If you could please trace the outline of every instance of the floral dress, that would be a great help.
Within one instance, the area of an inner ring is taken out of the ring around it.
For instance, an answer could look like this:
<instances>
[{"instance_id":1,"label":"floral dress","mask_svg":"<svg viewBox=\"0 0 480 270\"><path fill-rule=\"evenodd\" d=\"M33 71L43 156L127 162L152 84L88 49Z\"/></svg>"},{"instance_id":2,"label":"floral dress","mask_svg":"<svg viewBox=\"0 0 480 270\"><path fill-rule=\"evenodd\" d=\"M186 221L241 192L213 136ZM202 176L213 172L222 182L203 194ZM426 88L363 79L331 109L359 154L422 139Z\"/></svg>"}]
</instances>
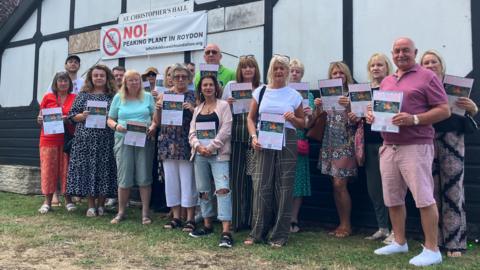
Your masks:
<instances>
[{"instance_id":1,"label":"floral dress","mask_svg":"<svg viewBox=\"0 0 480 270\"><path fill-rule=\"evenodd\" d=\"M347 110L342 111L327 111L327 118L319 162L317 166L323 174L338 178L345 178L355 176L357 175L357 168L354 149L355 125L350 124L348 119Z\"/></svg>"},{"instance_id":2,"label":"floral dress","mask_svg":"<svg viewBox=\"0 0 480 270\"><path fill-rule=\"evenodd\" d=\"M74 137L71 150L67 181L67 194L76 196L87 197L89 196L94 197L100 196L111 197L116 197L117 192L116 169L116 164L113 151L114 139L114 131L106 126L102 129L85 127L85 122L76 123L76 125ZM86 110L88 100L108 102L107 111L110 108L112 97L104 94L93 94L85 92L80 92L76 98L68 116L72 117Z\"/></svg>"}]
</instances>

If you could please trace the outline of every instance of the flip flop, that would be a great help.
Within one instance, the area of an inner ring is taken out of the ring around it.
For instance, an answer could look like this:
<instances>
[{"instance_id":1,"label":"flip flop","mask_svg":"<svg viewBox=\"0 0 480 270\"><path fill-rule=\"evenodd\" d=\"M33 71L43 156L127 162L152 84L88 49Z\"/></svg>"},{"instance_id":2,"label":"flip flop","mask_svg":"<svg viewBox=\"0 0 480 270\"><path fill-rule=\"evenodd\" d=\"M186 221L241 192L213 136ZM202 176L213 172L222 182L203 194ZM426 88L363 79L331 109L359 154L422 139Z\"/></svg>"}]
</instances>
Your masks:
<instances>
[{"instance_id":1,"label":"flip flop","mask_svg":"<svg viewBox=\"0 0 480 270\"><path fill-rule=\"evenodd\" d=\"M150 217L146 216L145 215L142 219L142 225L148 225L152 223L152 221Z\"/></svg>"}]
</instances>

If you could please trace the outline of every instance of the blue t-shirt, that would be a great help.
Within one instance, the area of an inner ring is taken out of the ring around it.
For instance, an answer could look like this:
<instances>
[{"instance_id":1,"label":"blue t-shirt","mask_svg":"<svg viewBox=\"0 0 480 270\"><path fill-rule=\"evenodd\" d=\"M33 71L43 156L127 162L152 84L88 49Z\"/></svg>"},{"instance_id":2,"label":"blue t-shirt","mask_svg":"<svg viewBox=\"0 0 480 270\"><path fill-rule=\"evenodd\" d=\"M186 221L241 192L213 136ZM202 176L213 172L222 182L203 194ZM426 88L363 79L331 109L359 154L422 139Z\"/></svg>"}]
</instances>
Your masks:
<instances>
[{"instance_id":1,"label":"blue t-shirt","mask_svg":"<svg viewBox=\"0 0 480 270\"><path fill-rule=\"evenodd\" d=\"M122 102L119 94L115 95L112 102L109 113L109 118L116 119L118 124L126 128L127 121L141 122L145 123L149 126L152 120L152 115L155 109L155 103L153 98L151 94L147 92L144 92L143 100L126 100ZM115 132L115 135L119 136L123 136L125 134L120 132Z\"/></svg>"}]
</instances>

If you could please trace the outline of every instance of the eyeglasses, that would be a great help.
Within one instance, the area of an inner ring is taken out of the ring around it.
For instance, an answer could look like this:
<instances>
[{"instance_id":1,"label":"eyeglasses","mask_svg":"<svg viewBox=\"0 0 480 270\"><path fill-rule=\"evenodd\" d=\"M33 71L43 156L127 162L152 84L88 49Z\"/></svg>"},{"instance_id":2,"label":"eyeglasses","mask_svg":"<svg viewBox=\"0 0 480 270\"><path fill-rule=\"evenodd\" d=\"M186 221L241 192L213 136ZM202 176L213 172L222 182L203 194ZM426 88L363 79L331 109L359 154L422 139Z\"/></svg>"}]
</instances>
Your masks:
<instances>
[{"instance_id":1,"label":"eyeglasses","mask_svg":"<svg viewBox=\"0 0 480 270\"><path fill-rule=\"evenodd\" d=\"M156 73L152 72L150 72L146 74L148 77L155 77L156 75Z\"/></svg>"},{"instance_id":2,"label":"eyeglasses","mask_svg":"<svg viewBox=\"0 0 480 270\"><path fill-rule=\"evenodd\" d=\"M217 55L219 52L216 50L208 50L204 52L206 56L207 55Z\"/></svg>"},{"instance_id":3,"label":"eyeglasses","mask_svg":"<svg viewBox=\"0 0 480 270\"><path fill-rule=\"evenodd\" d=\"M246 59L251 58L255 59L255 56L250 54L248 55L243 55L239 56L239 59Z\"/></svg>"},{"instance_id":4,"label":"eyeglasses","mask_svg":"<svg viewBox=\"0 0 480 270\"><path fill-rule=\"evenodd\" d=\"M188 78L188 76L184 75L176 75L172 78L177 81L182 80L187 80Z\"/></svg>"}]
</instances>

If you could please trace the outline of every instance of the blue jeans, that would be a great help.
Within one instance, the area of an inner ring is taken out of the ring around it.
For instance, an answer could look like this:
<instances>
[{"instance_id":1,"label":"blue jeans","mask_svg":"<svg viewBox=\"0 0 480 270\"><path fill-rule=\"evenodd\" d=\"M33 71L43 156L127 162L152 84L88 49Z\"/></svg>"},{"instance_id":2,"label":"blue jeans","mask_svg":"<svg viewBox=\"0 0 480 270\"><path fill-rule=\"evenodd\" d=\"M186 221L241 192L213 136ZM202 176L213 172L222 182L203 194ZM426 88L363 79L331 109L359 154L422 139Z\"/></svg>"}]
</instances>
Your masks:
<instances>
[{"instance_id":1,"label":"blue jeans","mask_svg":"<svg viewBox=\"0 0 480 270\"><path fill-rule=\"evenodd\" d=\"M194 168L197 190L200 195L200 204L202 215L205 218L213 217L215 213L212 202L214 193L211 182L211 177L213 174L215 192L219 190L226 189L228 193L222 194L215 193L217 198L218 220L223 221L232 221L232 206L231 191L229 185L229 161L218 161L216 156L208 157L201 156L197 153L194 162Z\"/></svg>"}]
</instances>

